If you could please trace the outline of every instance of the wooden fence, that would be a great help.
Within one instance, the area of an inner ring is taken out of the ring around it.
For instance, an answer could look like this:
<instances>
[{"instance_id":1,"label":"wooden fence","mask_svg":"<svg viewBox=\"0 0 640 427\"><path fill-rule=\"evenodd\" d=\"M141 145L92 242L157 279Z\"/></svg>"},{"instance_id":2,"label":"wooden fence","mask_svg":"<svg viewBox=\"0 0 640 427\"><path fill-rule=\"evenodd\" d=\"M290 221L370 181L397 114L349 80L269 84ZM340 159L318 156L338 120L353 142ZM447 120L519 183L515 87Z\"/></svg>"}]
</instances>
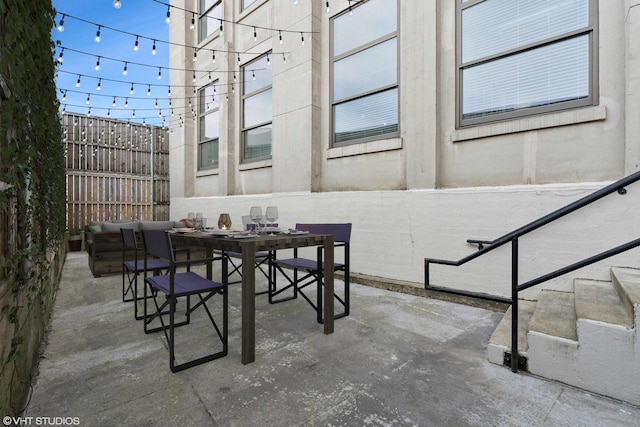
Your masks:
<instances>
[{"instance_id":1,"label":"wooden fence","mask_svg":"<svg viewBox=\"0 0 640 427\"><path fill-rule=\"evenodd\" d=\"M169 220L169 190L168 131L160 127L71 113L62 115L67 173L67 228L81 228L93 221L118 220Z\"/></svg>"}]
</instances>

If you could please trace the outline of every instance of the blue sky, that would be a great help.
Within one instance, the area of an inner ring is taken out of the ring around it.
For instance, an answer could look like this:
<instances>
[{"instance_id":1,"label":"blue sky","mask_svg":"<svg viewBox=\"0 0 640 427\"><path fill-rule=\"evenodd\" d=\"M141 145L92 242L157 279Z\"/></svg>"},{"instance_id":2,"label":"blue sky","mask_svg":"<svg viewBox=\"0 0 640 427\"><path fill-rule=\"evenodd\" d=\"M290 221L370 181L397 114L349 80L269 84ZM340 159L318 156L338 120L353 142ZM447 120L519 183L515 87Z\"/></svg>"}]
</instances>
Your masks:
<instances>
[{"instance_id":1,"label":"blue sky","mask_svg":"<svg viewBox=\"0 0 640 427\"><path fill-rule=\"evenodd\" d=\"M56 27L64 13L64 31L53 28L51 34L53 41L59 44L55 53L56 61L64 47L62 63L58 64L56 81L60 101L67 111L87 114L90 107L92 116L106 117L109 108L110 117L142 122L143 118L147 124L163 125L162 119L159 115L160 109L168 126L170 114L168 92L169 79L168 60L169 56L168 25L165 21L167 6L152 0L122 0L122 8L114 8L111 0L52 0L56 12ZM100 30L101 42L95 42L98 25L103 26ZM156 55L151 54L153 43L152 39L156 39ZM64 102L60 90L68 90ZM139 51L133 50L138 35ZM94 69L100 55L100 70ZM127 75L122 74L127 60ZM80 75L80 87L75 86ZM133 83L134 95L129 94ZM115 97L116 107L111 107ZM128 97L128 109L124 107ZM158 80L159 70L163 77ZM135 109L135 119L131 118ZM91 103L86 104L88 96ZM137 63L151 66L134 65ZM157 101L158 109L154 108ZM101 90L97 89L99 82ZM147 95L150 88L151 95Z\"/></svg>"}]
</instances>

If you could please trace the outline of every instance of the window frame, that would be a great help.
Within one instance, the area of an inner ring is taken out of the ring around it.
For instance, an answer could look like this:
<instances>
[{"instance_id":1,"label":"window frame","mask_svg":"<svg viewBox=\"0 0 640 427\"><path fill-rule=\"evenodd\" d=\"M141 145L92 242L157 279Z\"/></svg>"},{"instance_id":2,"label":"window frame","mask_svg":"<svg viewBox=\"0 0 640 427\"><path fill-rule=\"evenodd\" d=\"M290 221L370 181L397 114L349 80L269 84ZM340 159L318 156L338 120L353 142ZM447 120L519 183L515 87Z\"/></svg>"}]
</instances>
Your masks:
<instances>
[{"instance_id":1,"label":"window frame","mask_svg":"<svg viewBox=\"0 0 640 427\"><path fill-rule=\"evenodd\" d=\"M252 97L263 93L269 90L271 90L273 95L273 68L269 68L271 73L271 83L253 91L245 94L246 86L243 78L241 82L240 117L241 124L240 131L240 138L241 150L240 163L245 164L267 160L272 158L273 148L273 110L272 108L271 120L254 124L250 126L245 126L245 101ZM272 127L270 150L271 154L267 156L254 157L247 159L245 155L246 142L245 137L245 132L262 127L270 124ZM240 68L240 75L244 78L245 70L253 64L268 56L273 56L271 50L256 57L249 62L243 64ZM272 103L273 101L273 96L272 94Z\"/></svg>"},{"instance_id":2,"label":"window frame","mask_svg":"<svg viewBox=\"0 0 640 427\"><path fill-rule=\"evenodd\" d=\"M215 26L213 31L205 35L202 34L202 27L201 23L203 18L210 19L207 15L215 9L215 8L219 6L221 10L220 15L223 16L223 9L224 5L222 0L214 1L213 5L207 9L203 11L202 8L203 2L206 0L198 0L198 6L199 12L197 24L198 28L196 28L198 37L198 43L201 43L208 38L214 34L219 31L219 26Z\"/></svg>"},{"instance_id":3,"label":"window frame","mask_svg":"<svg viewBox=\"0 0 640 427\"><path fill-rule=\"evenodd\" d=\"M464 10L489 0L456 0L456 29L455 33L456 41L456 101L455 105L456 113L456 129L459 129L557 112L580 108L595 106L599 105L599 76L598 39L598 0L589 0L589 25L583 28L567 32L503 51L462 63L462 14ZM588 36L589 44L589 83L589 97L533 107L526 107L479 117L463 119L463 71L471 67L499 60L559 43L586 35Z\"/></svg>"},{"instance_id":4,"label":"window frame","mask_svg":"<svg viewBox=\"0 0 640 427\"><path fill-rule=\"evenodd\" d=\"M240 9L243 11L249 9L254 4L258 1L256 0L251 0L249 4L245 5L245 0L239 0L240 2Z\"/></svg>"},{"instance_id":5,"label":"window frame","mask_svg":"<svg viewBox=\"0 0 640 427\"><path fill-rule=\"evenodd\" d=\"M210 138L206 139L201 135L202 121L206 121L206 116L210 115L216 112L218 113L218 118L220 118L220 100L216 100L217 107L207 110L206 106L201 105L202 99L201 93L206 93L207 88L211 87L220 86L219 80L216 80L200 88L198 92L198 116L197 139L197 171L210 171L219 169L220 165L220 125L218 125L218 134L217 138ZM202 161L202 145L215 142L217 140L218 146L216 164L209 166L203 166Z\"/></svg>"},{"instance_id":6,"label":"window frame","mask_svg":"<svg viewBox=\"0 0 640 427\"><path fill-rule=\"evenodd\" d=\"M353 6L330 18L330 51L329 55L330 81L329 98L330 106L330 110L329 114L330 118L330 148L334 148L399 137L401 129L401 112L400 108L402 95L400 81L401 81L400 64L401 41L400 32L400 12L399 1L395 0L395 5L397 13L396 30L392 32L344 52L338 55L334 55L334 24L336 20L350 13L357 13L357 8L361 6L360 2ZM396 72L397 80L395 84L390 84L362 92L337 101L334 98L334 64L339 61L350 56L356 55L372 47L380 45L396 38ZM335 134L336 106L346 103L365 98L372 95L380 94L393 89L397 89L397 105L396 105L398 117L397 130L392 132L353 139L346 141L336 142Z\"/></svg>"}]
</instances>

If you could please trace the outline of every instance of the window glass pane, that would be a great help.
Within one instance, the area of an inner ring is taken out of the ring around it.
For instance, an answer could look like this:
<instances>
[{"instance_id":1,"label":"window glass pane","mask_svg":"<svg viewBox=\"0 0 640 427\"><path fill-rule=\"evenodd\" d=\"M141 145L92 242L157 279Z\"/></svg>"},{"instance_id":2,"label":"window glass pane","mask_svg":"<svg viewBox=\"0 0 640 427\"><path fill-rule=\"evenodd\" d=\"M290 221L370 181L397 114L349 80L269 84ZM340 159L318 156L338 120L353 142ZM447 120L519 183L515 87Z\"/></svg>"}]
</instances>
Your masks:
<instances>
[{"instance_id":1,"label":"window glass pane","mask_svg":"<svg viewBox=\"0 0 640 427\"><path fill-rule=\"evenodd\" d=\"M335 125L335 143L373 136L393 133L398 131L398 91L395 87L394 89L389 90L340 104L336 105L334 109Z\"/></svg>"},{"instance_id":2,"label":"window glass pane","mask_svg":"<svg viewBox=\"0 0 640 427\"><path fill-rule=\"evenodd\" d=\"M510 50L579 29L587 27L589 23L589 0L487 0L462 11L462 59L463 63Z\"/></svg>"},{"instance_id":3,"label":"window glass pane","mask_svg":"<svg viewBox=\"0 0 640 427\"><path fill-rule=\"evenodd\" d=\"M243 9L245 9L256 1L257 0L243 0Z\"/></svg>"},{"instance_id":4,"label":"window glass pane","mask_svg":"<svg viewBox=\"0 0 640 427\"><path fill-rule=\"evenodd\" d=\"M335 101L397 83L397 40L395 38L344 58L334 63L334 97Z\"/></svg>"},{"instance_id":5,"label":"window glass pane","mask_svg":"<svg viewBox=\"0 0 640 427\"><path fill-rule=\"evenodd\" d=\"M342 15L334 20L333 25L333 55L337 56L343 53L362 45L394 32L397 30L397 13L395 1L383 0L370 0L355 8L352 15L346 14Z\"/></svg>"},{"instance_id":6,"label":"window glass pane","mask_svg":"<svg viewBox=\"0 0 640 427\"><path fill-rule=\"evenodd\" d=\"M214 140L205 142L200 144L199 169L212 168L218 168L218 147L219 143L218 138Z\"/></svg>"},{"instance_id":7,"label":"window glass pane","mask_svg":"<svg viewBox=\"0 0 640 427\"><path fill-rule=\"evenodd\" d=\"M244 117L243 115L243 127L246 128L272 121L272 89L270 89L265 91L244 99L243 106Z\"/></svg>"},{"instance_id":8,"label":"window glass pane","mask_svg":"<svg viewBox=\"0 0 640 427\"><path fill-rule=\"evenodd\" d=\"M217 85L209 85L199 91L199 113L204 113L210 110L219 108L219 98L215 92L214 87L217 89Z\"/></svg>"},{"instance_id":9,"label":"window glass pane","mask_svg":"<svg viewBox=\"0 0 640 427\"><path fill-rule=\"evenodd\" d=\"M463 118L470 118L510 111L520 108L533 107L589 97L589 74L590 70L589 57L589 35L584 35L497 60L464 69L462 77L463 85Z\"/></svg>"},{"instance_id":10,"label":"window glass pane","mask_svg":"<svg viewBox=\"0 0 640 427\"><path fill-rule=\"evenodd\" d=\"M250 159L271 156L272 126L273 125L270 124L243 132L244 134L244 159Z\"/></svg>"},{"instance_id":11,"label":"window glass pane","mask_svg":"<svg viewBox=\"0 0 640 427\"><path fill-rule=\"evenodd\" d=\"M261 88L272 85L272 73L271 66L267 64L267 58L264 56L246 66L243 71L244 90L244 94L249 94ZM255 80L253 79L255 74Z\"/></svg>"},{"instance_id":12,"label":"window glass pane","mask_svg":"<svg viewBox=\"0 0 640 427\"><path fill-rule=\"evenodd\" d=\"M211 139L219 137L219 111L216 110L199 118L200 121L199 138L200 141Z\"/></svg>"},{"instance_id":13,"label":"window glass pane","mask_svg":"<svg viewBox=\"0 0 640 427\"><path fill-rule=\"evenodd\" d=\"M218 0L201 0L200 9L202 15L199 18L199 41L202 41L214 32L219 28L219 19L222 18L222 2ZM215 5L212 9L208 10L214 3Z\"/></svg>"}]
</instances>

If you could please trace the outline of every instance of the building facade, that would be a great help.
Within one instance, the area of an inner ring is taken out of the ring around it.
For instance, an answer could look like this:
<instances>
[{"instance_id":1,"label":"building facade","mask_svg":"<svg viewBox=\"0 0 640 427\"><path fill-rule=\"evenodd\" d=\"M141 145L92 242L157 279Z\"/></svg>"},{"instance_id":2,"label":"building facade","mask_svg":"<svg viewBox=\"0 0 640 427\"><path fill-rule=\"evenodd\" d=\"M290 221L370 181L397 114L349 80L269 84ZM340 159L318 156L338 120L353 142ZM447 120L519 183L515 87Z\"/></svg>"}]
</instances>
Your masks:
<instances>
[{"instance_id":1,"label":"building facade","mask_svg":"<svg viewBox=\"0 0 640 427\"><path fill-rule=\"evenodd\" d=\"M424 281L424 257L459 259L477 250L466 239L492 240L640 169L640 52L640 1L567 0L536 2L489 0L416 1L410 0L202 0L172 1L169 11L172 116L170 138L171 218L178 218L196 210L213 219L227 211L236 225L253 205L278 205L281 226L294 226L296 222L353 222L351 271L371 276L414 282ZM640 203L637 189L622 196L612 196L533 233L520 241L520 278L521 282L633 239L640 229L632 217ZM434 285L504 296L510 295L511 259L509 246L459 268L433 267L430 280ZM574 277L607 278L609 265L638 265L633 251L558 279L544 287L567 289ZM527 291L535 299L538 289Z\"/></svg>"}]
</instances>

